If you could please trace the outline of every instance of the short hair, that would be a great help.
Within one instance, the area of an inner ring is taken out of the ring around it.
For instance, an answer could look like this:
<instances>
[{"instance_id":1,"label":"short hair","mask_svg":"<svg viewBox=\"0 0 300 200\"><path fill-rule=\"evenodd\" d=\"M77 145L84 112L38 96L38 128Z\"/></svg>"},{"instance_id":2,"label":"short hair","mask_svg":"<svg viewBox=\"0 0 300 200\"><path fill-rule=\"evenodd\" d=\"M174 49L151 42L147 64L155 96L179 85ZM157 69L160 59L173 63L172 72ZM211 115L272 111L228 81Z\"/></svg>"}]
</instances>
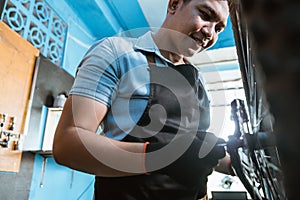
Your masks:
<instances>
[{"instance_id":1,"label":"short hair","mask_svg":"<svg viewBox=\"0 0 300 200\"><path fill-rule=\"evenodd\" d=\"M183 0L183 3L186 4L190 2L191 1L193 0ZM220 0L223 1L227 1L229 5L232 1L233 0L231 0Z\"/></svg>"},{"instance_id":2,"label":"short hair","mask_svg":"<svg viewBox=\"0 0 300 200\"><path fill-rule=\"evenodd\" d=\"M222 1L227 1L228 3L229 8L230 6L231 5L233 0L219 0ZM189 2L193 0L183 0L183 5L185 5L189 3ZM168 11L167 10L167 12L168 12Z\"/></svg>"},{"instance_id":3,"label":"short hair","mask_svg":"<svg viewBox=\"0 0 300 200\"><path fill-rule=\"evenodd\" d=\"M183 0L183 4L186 4L192 0Z\"/></svg>"}]
</instances>

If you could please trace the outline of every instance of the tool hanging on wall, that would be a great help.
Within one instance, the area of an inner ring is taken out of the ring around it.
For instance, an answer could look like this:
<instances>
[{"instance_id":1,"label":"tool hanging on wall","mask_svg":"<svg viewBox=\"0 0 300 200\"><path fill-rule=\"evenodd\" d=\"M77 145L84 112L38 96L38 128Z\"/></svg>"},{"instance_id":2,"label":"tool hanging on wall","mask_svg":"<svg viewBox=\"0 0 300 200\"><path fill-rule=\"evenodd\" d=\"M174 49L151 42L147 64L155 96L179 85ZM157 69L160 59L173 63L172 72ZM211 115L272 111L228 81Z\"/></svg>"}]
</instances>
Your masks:
<instances>
[{"instance_id":1,"label":"tool hanging on wall","mask_svg":"<svg viewBox=\"0 0 300 200\"><path fill-rule=\"evenodd\" d=\"M1 113L0 114L0 148L7 148L13 150L20 150L21 142L20 137L21 139L21 134L15 131L14 132L14 127L16 118L13 116L9 116L5 114Z\"/></svg>"}]
</instances>

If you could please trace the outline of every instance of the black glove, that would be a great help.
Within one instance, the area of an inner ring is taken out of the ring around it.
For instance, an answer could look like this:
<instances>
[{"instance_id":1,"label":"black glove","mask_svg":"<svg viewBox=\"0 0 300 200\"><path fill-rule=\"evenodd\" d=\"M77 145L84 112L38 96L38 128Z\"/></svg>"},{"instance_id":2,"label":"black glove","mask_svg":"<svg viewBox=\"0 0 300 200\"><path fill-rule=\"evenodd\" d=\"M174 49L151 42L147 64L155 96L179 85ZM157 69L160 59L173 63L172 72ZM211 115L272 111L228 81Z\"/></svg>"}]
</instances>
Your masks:
<instances>
[{"instance_id":1,"label":"black glove","mask_svg":"<svg viewBox=\"0 0 300 200\"><path fill-rule=\"evenodd\" d=\"M207 176L205 177L201 177L199 181L198 185L197 185L199 190L197 195L197 199L202 199L207 193L207 184L208 180Z\"/></svg>"},{"instance_id":2,"label":"black glove","mask_svg":"<svg viewBox=\"0 0 300 200\"><path fill-rule=\"evenodd\" d=\"M206 177L212 173L213 167L217 165L219 160L225 156L225 150L223 146L219 146L215 144L225 143L224 139L218 138L213 134L208 132L199 132L194 136L191 134L186 134L182 137L180 136L177 141L171 141L175 143L174 153L170 153L166 155L154 157L146 154L145 159L145 166L146 170L152 171L154 164L159 164L159 162L163 162L167 155L171 157L182 147L185 142L192 141L190 145L177 160L174 161L170 164L160 169L155 171L169 176L180 183L189 186L198 186L205 182L205 188L206 186ZM166 145L161 143L149 143L146 149L146 153L154 152L160 149Z\"/></svg>"}]
</instances>

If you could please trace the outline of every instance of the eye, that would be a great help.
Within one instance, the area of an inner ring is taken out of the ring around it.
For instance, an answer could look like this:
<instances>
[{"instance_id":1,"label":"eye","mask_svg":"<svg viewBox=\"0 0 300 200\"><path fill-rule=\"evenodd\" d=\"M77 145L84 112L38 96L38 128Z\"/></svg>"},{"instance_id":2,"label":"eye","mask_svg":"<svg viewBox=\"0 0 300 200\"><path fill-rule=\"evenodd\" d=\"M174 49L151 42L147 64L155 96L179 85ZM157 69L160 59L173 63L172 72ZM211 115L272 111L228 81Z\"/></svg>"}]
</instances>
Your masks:
<instances>
[{"instance_id":1,"label":"eye","mask_svg":"<svg viewBox=\"0 0 300 200\"><path fill-rule=\"evenodd\" d=\"M202 10L199 10L200 16L203 20L208 21L209 21L211 17L210 16L208 13Z\"/></svg>"},{"instance_id":2,"label":"eye","mask_svg":"<svg viewBox=\"0 0 300 200\"><path fill-rule=\"evenodd\" d=\"M219 34L220 33L224 30L224 27L222 26L217 25L215 28L215 32Z\"/></svg>"}]
</instances>

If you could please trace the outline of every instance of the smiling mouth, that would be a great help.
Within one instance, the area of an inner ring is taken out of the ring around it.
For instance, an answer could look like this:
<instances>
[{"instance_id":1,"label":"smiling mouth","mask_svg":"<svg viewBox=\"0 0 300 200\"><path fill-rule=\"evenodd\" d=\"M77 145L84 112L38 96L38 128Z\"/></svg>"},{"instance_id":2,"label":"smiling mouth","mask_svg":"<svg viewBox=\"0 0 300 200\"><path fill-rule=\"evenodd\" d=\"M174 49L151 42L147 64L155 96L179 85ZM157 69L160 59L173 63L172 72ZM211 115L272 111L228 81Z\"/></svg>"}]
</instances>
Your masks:
<instances>
[{"instance_id":1,"label":"smiling mouth","mask_svg":"<svg viewBox=\"0 0 300 200\"><path fill-rule=\"evenodd\" d=\"M206 43L202 40L198 38L191 36L191 37L195 42L196 40L197 45L203 48L205 44Z\"/></svg>"}]
</instances>

